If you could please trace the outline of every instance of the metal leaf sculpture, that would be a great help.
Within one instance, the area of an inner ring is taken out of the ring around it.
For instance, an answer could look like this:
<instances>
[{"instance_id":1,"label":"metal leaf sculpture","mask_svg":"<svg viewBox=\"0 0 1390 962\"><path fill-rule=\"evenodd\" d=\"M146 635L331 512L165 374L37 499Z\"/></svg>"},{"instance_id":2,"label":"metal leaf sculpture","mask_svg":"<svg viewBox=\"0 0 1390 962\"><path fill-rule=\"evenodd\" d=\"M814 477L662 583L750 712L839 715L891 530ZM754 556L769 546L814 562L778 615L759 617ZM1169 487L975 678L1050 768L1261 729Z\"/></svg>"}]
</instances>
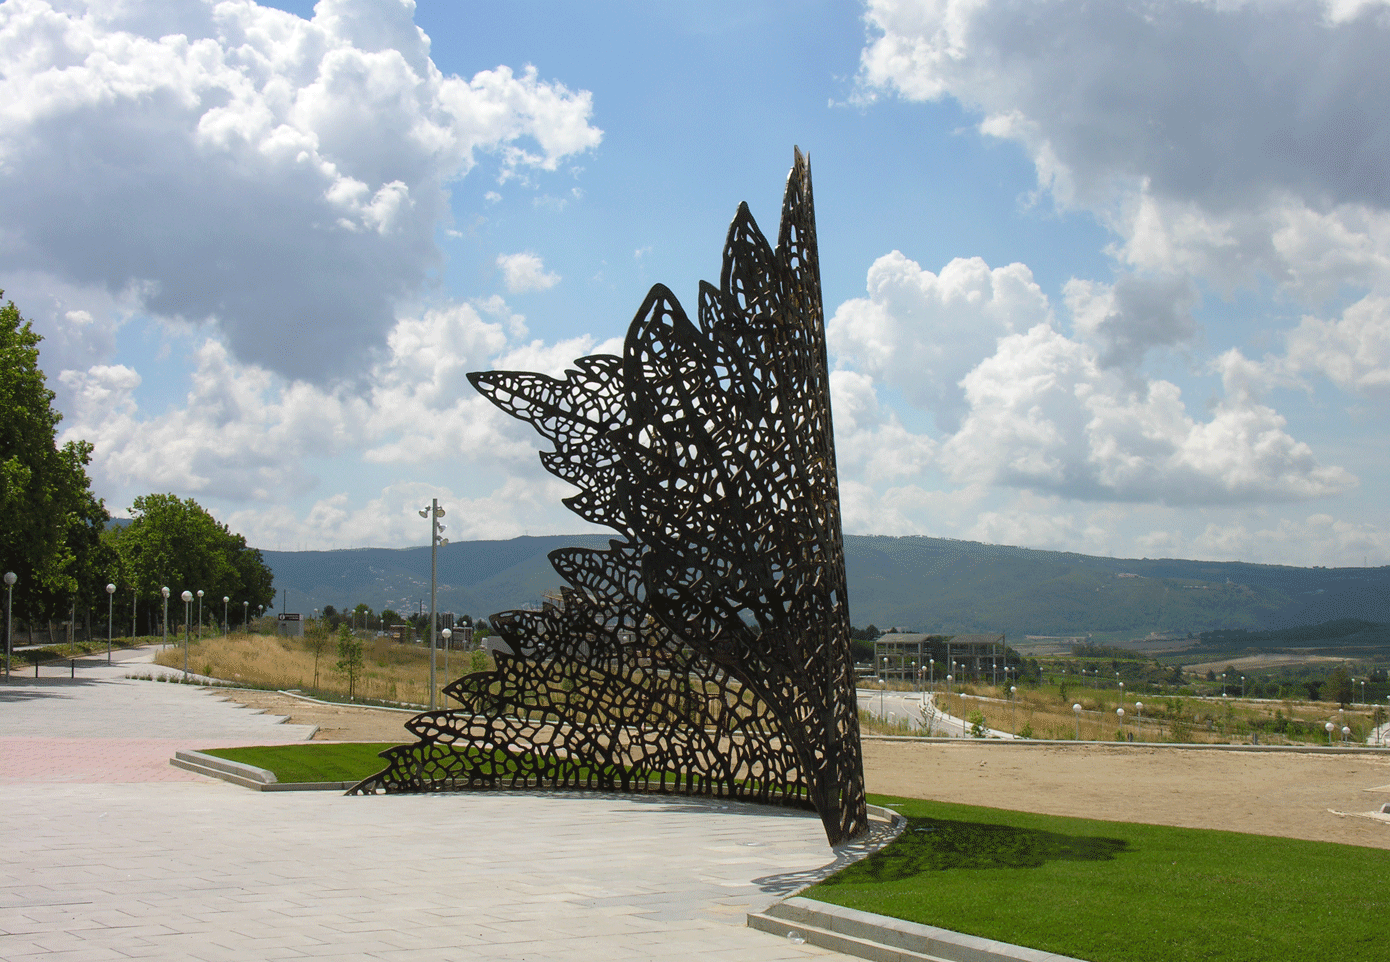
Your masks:
<instances>
[{"instance_id":1,"label":"metal leaf sculpture","mask_svg":"<svg viewBox=\"0 0 1390 962\"><path fill-rule=\"evenodd\" d=\"M389 767L352 790L361 793L536 785L707 794L815 808L833 845L867 831L810 171L799 149L786 188L777 248L771 248L743 203L728 230L719 288L700 282L698 324L692 322L668 287L654 285L630 326L622 356L581 357L562 380L527 372L472 372L471 383L501 409L532 424L554 447L540 456L547 470L579 489L565 504L583 518L621 533L608 550L563 549L549 557L569 586L544 610L504 612L492 620L511 652L498 652L496 670L465 676L444 689L461 708L421 714L406 725L421 741L385 752Z\"/></svg>"}]
</instances>

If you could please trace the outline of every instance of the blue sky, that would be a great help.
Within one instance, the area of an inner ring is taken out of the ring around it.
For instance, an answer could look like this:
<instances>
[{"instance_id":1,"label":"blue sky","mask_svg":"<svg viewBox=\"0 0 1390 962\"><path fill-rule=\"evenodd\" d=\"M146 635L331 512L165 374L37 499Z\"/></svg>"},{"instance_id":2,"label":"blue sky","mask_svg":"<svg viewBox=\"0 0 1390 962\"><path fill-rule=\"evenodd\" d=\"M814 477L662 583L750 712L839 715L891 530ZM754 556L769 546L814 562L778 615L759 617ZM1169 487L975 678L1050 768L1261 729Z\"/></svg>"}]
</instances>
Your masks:
<instances>
[{"instance_id":1,"label":"blue sky","mask_svg":"<svg viewBox=\"0 0 1390 962\"><path fill-rule=\"evenodd\" d=\"M341 0L317 4L6 0L1 6L0 283L46 338L42 360L71 436L94 442L93 483L117 514L150 490L194 497L262 548L284 549L419 544L428 536L415 510L436 496L449 508L450 537L487 538L586 530L559 502L568 491L539 469L536 438L476 397L463 374L497 366L560 372L577 355L614 350L650 284L664 282L689 305L700 279L717 280L724 230L741 200L772 234L794 143L809 152L814 175L845 525L850 533L921 534L1126 556L1174 556L1327 565L1390 564L1385 402L1390 377L1390 8L1356 0L1241 2L830 2L670 4Z\"/></svg>"}]
</instances>

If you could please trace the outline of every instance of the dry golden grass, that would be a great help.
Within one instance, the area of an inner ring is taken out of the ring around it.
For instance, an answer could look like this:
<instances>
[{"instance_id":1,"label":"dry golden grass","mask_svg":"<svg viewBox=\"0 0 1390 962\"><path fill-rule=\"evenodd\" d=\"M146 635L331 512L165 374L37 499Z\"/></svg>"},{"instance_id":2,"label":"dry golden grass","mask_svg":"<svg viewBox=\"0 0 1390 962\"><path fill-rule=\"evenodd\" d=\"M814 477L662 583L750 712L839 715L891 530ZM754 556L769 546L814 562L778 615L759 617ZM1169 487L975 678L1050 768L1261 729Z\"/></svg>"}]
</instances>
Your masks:
<instances>
[{"instance_id":1,"label":"dry golden grass","mask_svg":"<svg viewBox=\"0 0 1390 962\"><path fill-rule=\"evenodd\" d=\"M1334 703L1321 702L1252 700L1125 694L1122 701L1116 690L1067 687L1064 698L1057 686L1018 689L1015 705L1010 702L1006 687L970 684L953 687L949 695L938 685L936 705L948 714L969 720L976 711L983 713L988 728L1043 739L1073 740L1078 737L1078 718L1071 705L1081 704L1080 739L1090 741L1115 741L1122 733L1117 708L1124 707L1123 733L1136 741L1210 743L1249 742L1258 722L1271 722L1279 716L1312 726L1320 743L1325 738L1323 725L1330 720L1337 729L1336 740L1344 724L1351 729L1353 741L1366 737L1377 723L1372 710L1354 707L1342 712ZM901 721L892 726L870 718L861 718L863 731L878 734L917 734ZM1258 734L1262 744L1307 744L1307 738L1291 739L1266 729ZM909 686L890 684L888 690L907 690ZM1135 702L1143 702L1142 720Z\"/></svg>"},{"instance_id":2,"label":"dry golden grass","mask_svg":"<svg viewBox=\"0 0 1390 962\"><path fill-rule=\"evenodd\" d=\"M338 659L336 641L330 637L316 658L309 640L254 634L234 634L227 637L206 638L192 643L188 653L188 671L227 681L259 687L291 689L342 697L348 695L348 675L335 669ZM354 682L354 698L420 705L429 704L429 654L428 646L402 645L385 638L364 639L364 666ZM436 679L439 689L465 673L492 668L492 661L484 652L449 652L447 672L444 649L437 652ZM182 645L172 645L155 656L158 664L182 669L185 660ZM438 704L446 703L442 694L437 697Z\"/></svg>"}]
</instances>

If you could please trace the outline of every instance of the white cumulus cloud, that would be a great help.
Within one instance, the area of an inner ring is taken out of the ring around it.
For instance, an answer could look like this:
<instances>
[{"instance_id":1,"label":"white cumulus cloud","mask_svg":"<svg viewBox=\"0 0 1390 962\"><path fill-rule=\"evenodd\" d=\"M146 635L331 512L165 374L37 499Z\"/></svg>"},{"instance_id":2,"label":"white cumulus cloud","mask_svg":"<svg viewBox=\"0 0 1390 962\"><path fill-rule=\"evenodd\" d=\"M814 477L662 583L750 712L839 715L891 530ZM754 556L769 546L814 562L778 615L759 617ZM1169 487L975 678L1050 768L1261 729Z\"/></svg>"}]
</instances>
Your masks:
<instances>
[{"instance_id":1,"label":"white cumulus cloud","mask_svg":"<svg viewBox=\"0 0 1390 962\"><path fill-rule=\"evenodd\" d=\"M440 72L431 59L429 40L413 23L414 3L401 0L321 0L310 20L244 0L177 0L149 6L9 0L0 9L0 269L33 273L76 288L136 293L143 309L160 317L217 324L233 356L288 376L322 380L356 367L393 329L397 305L415 296L438 255L434 232L450 220L447 186L490 153L503 173L549 169L598 143L590 94L502 66L465 78Z\"/></svg>"},{"instance_id":2,"label":"white cumulus cloud","mask_svg":"<svg viewBox=\"0 0 1390 962\"><path fill-rule=\"evenodd\" d=\"M502 272L504 284L509 292L514 294L549 289L562 280L558 274L546 271L542 259L533 253L524 252L508 255L499 255L496 260L497 266Z\"/></svg>"},{"instance_id":3,"label":"white cumulus cloud","mask_svg":"<svg viewBox=\"0 0 1390 962\"><path fill-rule=\"evenodd\" d=\"M1019 142L1032 156L1040 186L1062 206L1091 209L1120 236L1115 254L1132 266L1156 273L1194 273L1226 287L1267 276L1299 296L1322 297L1343 283L1387 284L1390 261L1390 57L1390 21L1383 4L1281 0L1271 2L1152 0L1089 4L1059 0L1019 3L1002 0L869 0L867 18L872 36L862 55L860 82L867 97L893 93L912 100L951 97L979 116L982 134Z\"/></svg>"}]
</instances>

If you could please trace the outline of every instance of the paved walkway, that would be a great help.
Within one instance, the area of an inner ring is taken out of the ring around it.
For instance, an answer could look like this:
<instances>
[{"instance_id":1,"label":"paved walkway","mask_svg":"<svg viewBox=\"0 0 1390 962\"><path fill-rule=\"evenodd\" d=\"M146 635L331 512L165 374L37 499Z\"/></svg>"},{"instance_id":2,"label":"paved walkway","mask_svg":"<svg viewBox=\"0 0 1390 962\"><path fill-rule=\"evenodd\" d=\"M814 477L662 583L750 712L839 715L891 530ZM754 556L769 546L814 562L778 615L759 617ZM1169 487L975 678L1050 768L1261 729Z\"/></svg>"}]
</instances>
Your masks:
<instances>
[{"instance_id":1,"label":"paved walkway","mask_svg":"<svg viewBox=\"0 0 1390 962\"><path fill-rule=\"evenodd\" d=\"M122 679L129 667L107 668L102 664L78 668L79 680L15 678L0 687L0 776L7 814L0 829L0 955L11 962L145 958L266 960L295 958L408 960L511 959L603 960L658 959L768 960L842 956L745 928L744 915L786 896L837 856L826 845L819 820L804 813L732 803L579 793L497 793L348 797L332 793L257 793L169 767L171 749L306 739L308 731L232 705L196 687Z\"/></svg>"}]
</instances>

